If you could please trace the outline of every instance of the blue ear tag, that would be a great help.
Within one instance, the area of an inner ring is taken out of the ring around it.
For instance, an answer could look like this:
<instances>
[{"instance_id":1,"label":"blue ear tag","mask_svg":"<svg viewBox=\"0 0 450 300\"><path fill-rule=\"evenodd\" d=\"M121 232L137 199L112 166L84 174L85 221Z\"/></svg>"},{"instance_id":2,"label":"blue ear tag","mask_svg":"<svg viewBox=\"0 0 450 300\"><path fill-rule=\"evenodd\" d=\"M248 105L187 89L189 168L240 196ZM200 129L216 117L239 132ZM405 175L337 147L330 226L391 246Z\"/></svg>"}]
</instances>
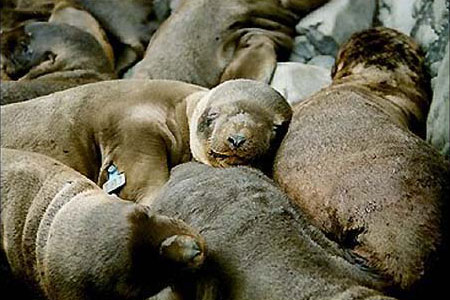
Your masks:
<instances>
[{"instance_id":1,"label":"blue ear tag","mask_svg":"<svg viewBox=\"0 0 450 300\"><path fill-rule=\"evenodd\" d=\"M126 182L125 175L124 173L119 173L119 172L116 166L112 164L112 165L109 166L107 170L108 174L108 180L104 183L102 187L104 191L110 194L116 191L120 188L124 186Z\"/></svg>"}]
</instances>

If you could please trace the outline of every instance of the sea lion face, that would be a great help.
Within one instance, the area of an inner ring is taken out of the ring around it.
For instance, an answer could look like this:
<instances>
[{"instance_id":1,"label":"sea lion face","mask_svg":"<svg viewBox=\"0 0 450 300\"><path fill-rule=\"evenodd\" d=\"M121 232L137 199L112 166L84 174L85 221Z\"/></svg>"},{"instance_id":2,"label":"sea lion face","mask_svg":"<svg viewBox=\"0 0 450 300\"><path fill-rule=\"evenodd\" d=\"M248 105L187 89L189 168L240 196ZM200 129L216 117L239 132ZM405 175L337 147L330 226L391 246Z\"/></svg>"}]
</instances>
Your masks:
<instances>
[{"instance_id":1,"label":"sea lion face","mask_svg":"<svg viewBox=\"0 0 450 300\"><path fill-rule=\"evenodd\" d=\"M191 126L191 150L195 159L203 163L216 167L225 167L239 165L250 165L257 166L272 154L285 134L291 117L291 110L285 99L274 90L262 83L249 80L235 80L233 85L238 85L238 90L228 84L223 85L230 87L233 91L224 90L222 94L220 85L212 91L210 97L200 101L197 108L200 112L194 120L194 126Z\"/></svg>"},{"instance_id":2,"label":"sea lion face","mask_svg":"<svg viewBox=\"0 0 450 300\"><path fill-rule=\"evenodd\" d=\"M205 144L205 149L209 164L218 167L224 167L236 165L243 165L250 164L255 160L262 157L269 150L271 143L276 137L276 125L270 117L257 107L249 107L244 101L231 104L225 104L209 107L201 116L197 130L197 134Z\"/></svg>"},{"instance_id":3,"label":"sea lion face","mask_svg":"<svg viewBox=\"0 0 450 300\"><path fill-rule=\"evenodd\" d=\"M12 79L16 80L28 73L31 68L38 65L44 61L52 58L53 54L49 51L43 51L33 44L37 43L33 40L32 33L29 29L29 26L23 25L19 27L2 33L1 38L1 43L2 61L1 65L2 71Z\"/></svg>"}]
</instances>

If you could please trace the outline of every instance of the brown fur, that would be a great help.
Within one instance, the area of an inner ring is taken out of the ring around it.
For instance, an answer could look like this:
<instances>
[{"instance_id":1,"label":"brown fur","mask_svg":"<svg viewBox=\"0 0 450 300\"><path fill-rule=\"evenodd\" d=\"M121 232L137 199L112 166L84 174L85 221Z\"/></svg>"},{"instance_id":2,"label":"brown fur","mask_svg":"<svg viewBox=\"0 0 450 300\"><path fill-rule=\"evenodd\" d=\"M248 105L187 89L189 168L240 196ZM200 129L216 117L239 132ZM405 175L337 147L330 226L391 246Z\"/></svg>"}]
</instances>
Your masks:
<instances>
[{"instance_id":1,"label":"brown fur","mask_svg":"<svg viewBox=\"0 0 450 300\"><path fill-rule=\"evenodd\" d=\"M24 82L16 85L15 89L19 90L23 85L24 90L17 94L8 94L8 99L2 100L2 104L16 102L20 99L29 99L37 94L42 95L48 94L61 89L63 85L58 82L64 81L73 86L90 82L114 78L112 62L108 58L100 43L89 33L70 25L42 22L35 22L23 25L11 30L3 32L1 38L1 49L2 59L1 64L2 78L7 78ZM45 83L40 84L38 90L33 90L33 85L27 86L26 81L38 79Z\"/></svg>"},{"instance_id":2,"label":"brown fur","mask_svg":"<svg viewBox=\"0 0 450 300\"><path fill-rule=\"evenodd\" d=\"M152 204L152 209L167 215L181 218L200 231L208 244L208 257L202 269L191 280L184 278L175 285L174 289L179 295L158 295L158 299L197 299L210 300L225 299L236 300L259 299L269 300L292 299L303 299L316 300L323 299L358 300L393 299L382 294L389 284L352 255L327 238L316 228L309 224L301 212L294 209L286 197L272 181L257 170L243 166L222 169L196 163L188 163L174 167L170 179Z\"/></svg>"},{"instance_id":3,"label":"brown fur","mask_svg":"<svg viewBox=\"0 0 450 300\"><path fill-rule=\"evenodd\" d=\"M360 256L372 267L391 279L392 283L404 291L413 292L420 284L431 283L433 287L427 285L425 295L429 296L439 284L442 275L437 272L446 263L447 231L450 167L437 152L421 139L410 131L422 132L429 101L423 59L418 48L410 38L394 30L383 28L375 28L354 35L340 50L334 71L333 84L295 107L291 126L279 149L274 166L274 177L290 197L293 203L305 211L311 222L340 244L351 249Z\"/></svg>"},{"instance_id":4,"label":"brown fur","mask_svg":"<svg viewBox=\"0 0 450 300\"><path fill-rule=\"evenodd\" d=\"M227 129L227 124L235 126L256 119L262 122L262 127L257 128L262 135L249 136L246 143L265 147L256 153L263 159L275 153L275 143L280 140L284 132L273 132L274 125L287 127L291 112L288 104L277 92L265 84L248 80L239 80L227 82L210 91L203 88L185 83L172 81L117 80L87 85L22 103L3 106L1 112L1 142L3 147L27 150L42 153L64 162L97 183L101 186L107 179L107 168L114 163L121 172L125 173L127 183L119 194L121 198L138 201L149 201L162 185L167 181L170 169L177 164L191 160L191 151L195 158L204 163L214 164L214 160L196 154L208 152L203 139L197 139L199 120L196 116L202 115L211 105L220 104L222 108L229 106L222 99L221 94L229 94L230 101L239 100L248 106L241 106L241 111L244 117L237 120L228 120L226 110L219 113L225 119L220 126ZM238 163L243 164L255 163L259 157L253 157L254 146L246 151L239 150L243 159ZM270 138L268 145L258 137ZM210 132L210 139L215 138L218 133ZM219 135L227 142L228 135ZM260 115L256 117L252 116L256 111Z\"/></svg>"},{"instance_id":5,"label":"brown fur","mask_svg":"<svg viewBox=\"0 0 450 300\"><path fill-rule=\"evenodd\" d=\"M87 12L80 8L76 6L72 6L69 2L63 1L57 4L53 10L51 15L48 21L51 23L59 23L71 25L81 29L91 34L99 43L102 47L105 54L109 61L111 69L114 69L114 55L113 50L104 31L99 24L96 19Z\"/></svg>"},{"instance_id":6,"label":"brown fur","mask_svg":"<svg viewBox=\"0 0 450 300\"><path fill-rule=\"evenodd\" d=\"M67 2L82 8L90 13L98 20L102 27L109 35L114 45L116 59L116 71L119 75L143 56L145 49L151 37L161 23L167 16L162 14L161 17L154 8L153 0L98 0L94 1L88 0L56 0L56 2Z\"/></svg>"},{"instance_id":7,"label":"brown fur","mask_svg":"<svg viewBox=\"0 0 450 300\"><path fill-rule=\"evenodd\" d=\"M0 30L2 32L19 26L25 22L34 20L35 21L46 21L49 17L54 6L53 0L26 0L22 1L20 0L16 1L6 0L2 0L0 3L1 10L0 11L1 16L0 21L1 25Z\"/></svg>"},{"instance_id":8,"label":"brown fur","mask_svg":"<svg viewBox=\"0 0 450 300\"><path fill-rule=\"evenodd\" d=\"M198 102L190 120L190 140L193 157L197 160L216 167L226 167L236 165L253 165L266 171L270 169L275 152L286 132L292 115L291 107L279 93L266 84L249 80L235 80L223 83L213 89L209 95Z\"/></svg>"},{"instance_id":9,"label":"brown fur","mask_svg":"<svg viewBox=\"0 0 450 300\"><path fill-rule=\"evenodd\" d=\"M46 299L64 300L89 299L141 299L153 295L187 272L197 269L203 263L206 249L203 238L186 224L179 220L151 213L148 208L107 195L94 184L83 176L53 159L39 154L7 149L2 149L1 196L1 243L0 256L5 254L12 276L25 283L34 291L33 300L40 295Z\"/></svg>"},{"instance_id":10,"label":"brown fur","mask_svg":"<svg viewBox=\"0 0 450 300\"><path fill-rule=\"evenodd\" d=\"M196 1L184 1L177 9L160 27L150 42L143 60L136 65L126 76L133 78L169 79L178 80L196 84L209 88L229 79L240 78L247 78L266 82L270 82L277 60L283 60L290 52L295 25L299 17L290 10L298 2L303 2L302 10L307 11L326 1L291 1L267 0L256 1L244 0L223 1L219 0L198 0Z\"/></svg>"}]
</instances>

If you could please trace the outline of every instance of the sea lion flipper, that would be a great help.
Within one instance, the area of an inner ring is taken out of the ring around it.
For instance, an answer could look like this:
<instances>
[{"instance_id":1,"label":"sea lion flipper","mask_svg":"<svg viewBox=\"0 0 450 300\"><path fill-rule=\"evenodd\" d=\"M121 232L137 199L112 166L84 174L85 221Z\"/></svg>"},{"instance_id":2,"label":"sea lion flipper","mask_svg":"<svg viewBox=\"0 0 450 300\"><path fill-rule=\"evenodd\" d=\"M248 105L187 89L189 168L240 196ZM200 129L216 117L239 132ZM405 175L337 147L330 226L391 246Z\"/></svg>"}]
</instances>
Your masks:
<instances>
[{"instance_id":1,"label":"sea lion flipper","mask_svg":"<svg viewBox=\"0 0 450 300\"><path fill-rule=\"evenodd\" d=\"M18 79L21 80L30 80L46 74L52 73L60 69L60 64L57 60L57 58L55 54L51 52L50 52L46 54L47 56L45 60L39 64L31 68L29 72L20 78Z\"/></svg>"},{"instance_id":2,"label":"sea lion flipper","mask_svg":"<svg viewBox=\"0 0 450 300\"><path fill-rule=\"evenodd\" d=\"M274 41L268 37L260 33L254 34L250 33L242 37L232 60L223 73L220 80L222 82L233 79L242 78L247 78L269 83L276 67L277 59L277 54L275 50L276 45Z\"/></svg>"}]
</instances>

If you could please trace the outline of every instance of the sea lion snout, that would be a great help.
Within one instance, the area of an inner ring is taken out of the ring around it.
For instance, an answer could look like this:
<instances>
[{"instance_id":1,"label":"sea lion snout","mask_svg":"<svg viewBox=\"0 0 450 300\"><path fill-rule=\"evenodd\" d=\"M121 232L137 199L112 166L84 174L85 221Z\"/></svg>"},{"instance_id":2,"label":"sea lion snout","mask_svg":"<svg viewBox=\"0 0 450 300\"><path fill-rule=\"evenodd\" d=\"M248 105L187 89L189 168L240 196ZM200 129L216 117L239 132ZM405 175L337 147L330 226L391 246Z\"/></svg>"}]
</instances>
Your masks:
<instances>
[{"instance_id":1,"label":"sea lion snout","mask_svg":"<svg viewBox=\"0 0 450 300\"><path fill-rule=\"evenodd\" d=\"M237 134L233 134L228 137L227 140L229 143L231 148L237 148L244 144L246 140L246 136L243 134L239 133Z\"/></svg>"},{"instance_id":2,"label":"sea lion snout","mask_svg":"<svg viewBox=\"0 0 450 300\"><path fill-rule=\"evenodd\" d=\"M172 235L163 241L160 246L160 254L164 257L179 263L185 264L189 268L198 268L204 262L205 256L205 252L202 246L197 241L194 237L186 235Z\"/></svg>"}]
</instances>

